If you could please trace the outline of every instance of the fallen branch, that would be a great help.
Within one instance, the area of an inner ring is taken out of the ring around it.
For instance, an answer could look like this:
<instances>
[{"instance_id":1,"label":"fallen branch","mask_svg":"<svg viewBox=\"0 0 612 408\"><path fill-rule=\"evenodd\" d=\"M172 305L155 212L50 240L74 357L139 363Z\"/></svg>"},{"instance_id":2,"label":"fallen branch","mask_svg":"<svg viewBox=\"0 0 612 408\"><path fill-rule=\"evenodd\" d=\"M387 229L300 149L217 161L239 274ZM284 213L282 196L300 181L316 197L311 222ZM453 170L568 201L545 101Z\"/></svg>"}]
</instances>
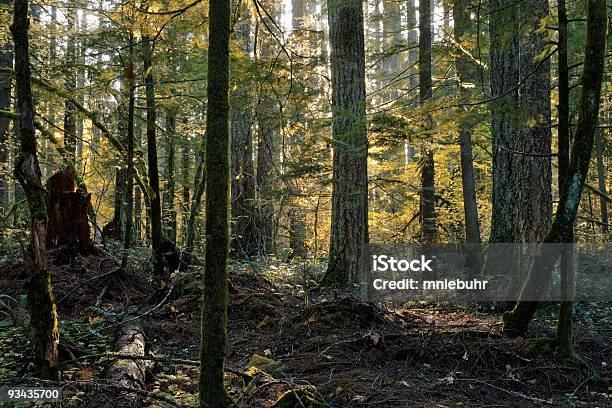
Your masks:
<instances>
[{"instance_id":1,"label":"fallen branch","mask_svg":"<svg viewBox=\"0 0 612 408\"><path fill-rule=\"evenodd\" d=\"M552 405L553 403L552 399L546 400L540 398L534 397L515 391L502 388L489 383L485 381L474 379L460 379L454 378L454 381L460 381L473 382L485 385L492 388L505 393L512 396L524 399L529 401L536 402L548 405Z\"/></svg>"},{"instance_id":2,"label":"fallen branch","mask_svg":"<svg viewBox=\"0 0 612 408\"><path fill-rule=\"evenodd\" d=\"M112 274L116 273L118 270L117 271L116 269L109 272L103 273L105 274L98 275L88 279L80 284L77 285L65 295L60 299L56 302L56 306L60 304L65 300L80 287L84 284L90 282L94 280L99 279Z\"/></svg>"},{"instance_id":3,"label":"fallen branch","mask_svg":"<svg viewBox=\"0 0 612 408\"><path fill-rule=\"evenodd\" d=\"M118 327L137 320L147 316L164 305L167 300L172 292L175 285L172 285L162 300L156 305L144 313L122 321L91 331L88 333L75 339L75 341L81 340L90 336L109 329Z\"/></svg>"}]
</instances>

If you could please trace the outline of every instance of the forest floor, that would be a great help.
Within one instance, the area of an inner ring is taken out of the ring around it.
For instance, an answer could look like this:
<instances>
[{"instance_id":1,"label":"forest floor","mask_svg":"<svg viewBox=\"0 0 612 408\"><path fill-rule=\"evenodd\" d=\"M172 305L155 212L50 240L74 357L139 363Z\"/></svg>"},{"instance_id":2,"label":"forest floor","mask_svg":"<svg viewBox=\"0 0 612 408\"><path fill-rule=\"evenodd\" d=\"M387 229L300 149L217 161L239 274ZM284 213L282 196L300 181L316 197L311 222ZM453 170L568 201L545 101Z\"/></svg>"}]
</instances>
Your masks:
<instances>
[{"instance_id":1,"label":"forest floor","mask_svg":"<svg viewBox=\"0 0 612 408\"><path fill-rule=\"evenodd\" d=\"M310 293L306 302L300 273L281 263L233 264L230 282L227 364L227 388L238 407L415 407L438 407L611 406L612 348L612 316L609 304L578 304L576 350L586 364L582 366L557 362L552 354L555 316L544 309L530 327L528 337L512 339L502 336L500 315L480 311L484 308L421 303L408 308L384 309L358 299L322 292ZM146 380L136 406L171 406L155 396L171 398L177 406L196 406L201 299L198 269L174 277L174 283L157 293L146 283L146 264L135 269L129 279L116 276L117 260L109 254L75 258L69 265L57 265L51 260L52 279L60 318L63 400L59 407L121 406L117 399L122 391L101 378L105 368L113 359L115 333L128 316L136 316L144 331L147 355L158 360L154 366L148 366ZM8 319L0 322L0 385L41 384L31 377L31 353L26 329ZM0 263L0 293L18 299L24 292L26 264L19 255L3 257Z\"/></svg>"}]
</instances>

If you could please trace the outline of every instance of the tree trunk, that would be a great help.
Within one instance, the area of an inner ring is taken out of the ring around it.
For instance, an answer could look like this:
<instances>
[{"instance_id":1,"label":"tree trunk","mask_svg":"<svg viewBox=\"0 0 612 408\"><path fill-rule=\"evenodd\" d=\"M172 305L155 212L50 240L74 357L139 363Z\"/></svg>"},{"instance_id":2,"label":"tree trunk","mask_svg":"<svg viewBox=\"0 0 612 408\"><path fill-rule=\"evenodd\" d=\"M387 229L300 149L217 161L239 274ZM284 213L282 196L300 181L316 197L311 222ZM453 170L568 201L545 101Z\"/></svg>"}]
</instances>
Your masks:
<instances>
[{"instance_id":1,"label":"tree trunk","mask_svg":"<svg viewBox=\"0 0 612 408\"><path fill-rule=\"evenodd\" d=\"M142 221L143 193L139 187L134 190L134 198L133 221L134 233L136 241L139 242L141 241L142 233ZM140 117L136 117L136 113L135 112L134 123L134 141L135 149L140 153L142 146L142 128L140 120Z\"/></svg>"},{"instance_id":2,"label":"tree trunk","mask_svg":"<svg viewBox=\"0 0 612 408\"><path fill-rule=\"evenodd\" d=\"M408 53L408 62L410 79L409 80L410 88L412 89L418 86L417 68L415 66L418 61L418 52L416 47L418 46L418 34L417 36L418 21L416 15L416 0L408 0L406 8L407 12L408 44L409 48Z\"/></svg>"},{"instance_id":3,"label":"tree trunk","mask_svg":"<svg viewBox=\"0 0 612 408\"><path fill-rule=\"evenodd\" d=\"M176 108L172 107L166 110L166 136L168 140L166 146L166 184L163 196L163 205L164 217L166 225L166 237L176 244L177 226L177 220L175 206L175 174L174 170L175 166L176 126Z\"/></svg>"},{"instance_id":4,"label":"tree trunk","mask_svg":"<svg viewBox=\"0 0 612 408\"><path fill-rule=\"evenodd\" d=\"M582 192L588 173L598 120L606 43L607 16L606 11L606 0L589 0L587 18L587 39L585 47L585 58L582 79L582 89L579 104L579 117L565 182L552 226L544 239L544 243L565 243L570 242ZM549 287L550 277L555 264L561 253L560 246L554 245L545 245L535 260L522 291L518 302L513 310L504 315L504 333L523 336L536 310L537 302L528 300L541 299Z\"/></svg>"},{"instance_id":5,"label":"tree trunk","mask_svg":"<svg viewBox=\"0 0 612 408\"><path fill-rule=\"evenodd\" d=\"M257 191L257 213L258 223L257 230L259 235L257 239L258 251L261 255L267 256L275 253L275 214L273 196L275 162L274 157L278 154L276 145L280 130L279 121L280 107L274 93L264 90L260 97L261 101L257 111L258 122L256 187ZM261 57L272 61L274 57L270 44L271 38L265 38L261 45ZM271 12L273 17L278 21L280 16L279 7L275 6Z\"/></svg>"},{"instance_id":6,"label":"tree trunk","mask_svg":"<svg viewBox=\"0 0 612 408\"><path fill-rule=\"evenodd\" d=\"M607 237L609 229L608 224L609 220L608 215L607 199L603 196L607 195L607 174L604 161L605 153L605 148L601 129L599 129L596 134L595 138L597 163L598 181L598 189L604 194L599 196L600 203L601 225L602 234Z\"/></svg>"},{"instance_id":7,"label":"tree trunk","mask_svg":"<svg viewBox=\"0 0 612 408\"><path fill-rule=\"evenodd\" d=\"M560 196L564 194L563 190L567 181L567 174L570 156L569 102L568 38L568 21L565 0L558 0L558 87L559 91L558 112L558 187ZM574 307L571 297L573 293L573 260L571 245L562 250L560 263L561 291L562 298L557 331L558 350L563 357L574 357L573 342L573 329ZM569 235L569 243L573 242L573 227Z\"/></svg>"},{"instance_id":8,"label":"tree trunk","mask_svg":"<svg viewBox=\"0 0 612 408\"><path fill-rule=\"evenodd\" d=\"M193 243L193 241L189 244L188 234L191 210L191 204L192 202L190 198L191 193L190 188L191 183L190 178L190 167L191 163L189 141L186 139L181 151L180 165L181 167L181 193L182 191L181 215L183 230L182 234L184 240L184 244L188 250Z\"/></svg>"},{"instance_id":9,"label":"tree trunk","mask_svg":"<svg viewBox=\"0 0 612 408\"><path fill-rule=\"evenodd\" d=\"M206 240L205 263L203 282L203 302L201 328L201 366L199 387L201 408L224 408L231 405L224 384L224 359L227 336L228 273L227 267L230 239L229 222L230 200L230 176L231 172L230 153L229 112L229 55L230 21L230 0L211 0L209 11L209 37L208 61L213 63L208 64L208 81L207 94L208 98L206 142Z\"/></svg>"},{"instance_id":10,"label":"tree trunk","mask_svg":"<svg viewBox=\"0 0 612 408\"><path fill-rule=\"evenodd\" d=\"M540 30L542 23L550 16L548 0L536 0L521 7L526 19L521 28L520 74L519 103L522 119L522 136L519 143L519 151L527 153L519 156L521 185L520 190L519 219L521 223L519 227L522 242L541 242L550 227L552 207L551 189L552 181L551 158L551 109L550 86L550 59L546 52L546 34Z\"/></svg>"},{"instance_id":11,"label":"tree trunk","mask_svg":"<svg viewBox=\"0 0 612 408\"><path fill-rule=\"evenodd\" d=\"M244 90L244 86L237 82L232 98L231 118L232 152L232 220L233 224L232 249L237 255L249 257L257 254L257 224L255 202L255 176L253 158L253 144L252 129L254 113L252 103L249 96ZM240 44L241 58L249 59L252 46L250 38L250 32L252 24L250 15L247 7L242 7L243 12L234 30L235 43Z\"/></svg>"},{"instance_id":12,"label":"tree trunk","mask_svg":"<svg viewBox=\"0 0 612 408\"><path fill-rule=\"evenodd\" d=\"M45 193L41 183L41 173L37 157L36 144L34 129L34 111L32 98L28 35L28 0L14 0L14 17L11 30L14 41L17 101L16 106L19 114L18 131L21 149L15 164L15 176L23 188L29 205L31 220L30 251L33 269L27 285L27 295L31 318L31 326L37 361L43 378L59 381L58 356L58 345L59 341L58 322L49 271L47 270L46 249L46 233L47 219L45 205Z\"/></svg>"},{"instance_id":13,"label":"tree trunk","mask_svg":"<svg viewBox=\"0 0 612 408\"><path fill-rule=\"evenodd\" d=\"M63 126L64 134L64 146L68 159L72 161L73 165L76 163L76 146L77 142L76 123L76 109L74 105L70 100L66 99L64 107L64 122ZM76 40L74 34L69 34L68 37L65 55L66 76L64 86L67 92L74 96L76 86L76 74L75 70L76 62ZM68 29L72 31L76 28L76 8L70 7L67 12L67 21Z\"/></svg>"},{"instance_id":14,"label":"tree trunk","mask_svg":"<svg viewBox=\"0 0 612 408\"><path fill-rule=\"evenodd\" d=\"M511 151L517 151L520 135L516 121L518 112L519 50L519 34L518 3L514 0L490 0L490 47L489 51L491 83L491 121L493 161L492 165L493 179L491 231L489 242L493 243L508 242L517 242L519 237L517 225L518 211L518 192L519 184L517 158Z\"/></svg>"},{"instance_id":15,"label":"tree trunk","mask_svg":"<svg viewBox=\"0 0 612 408\"><path fill-rule=\"evenodd\" d=\"M422 154L421 186L420 199L421 243L432 243L437 240L436 227L435 198L435 168L434 155L431 142L426 140L421 150ZM431 18L433 13L431 1L426 0L419 3L419 29L420 33L419 42L419 103L422 107L432 97L432 64L431 55L432 33ZM427 131L431 131L433 125L431 116L425 112L423 128Z\"/></svg>"},{"instance_id":16,"label":"tree trunk","mask_svg":"<svg viewBox=\"0 0 612 408\"><path fill-rule=\"evenodd\" d=\"M365 246L369 243L368 223L367 134L366 129L364 31L364 24L362 2L357 0L328 0L328 17L331 54L332 112L333 162L332 199L332 212L329 257L329 264L321 284L329 286L349 287L361 279L368 263Z\"/></svg>"},{"instance_id":17,"label":"tree trunk","mask_svg":"<svg viewBox=\"0 0 612 408\"><path fill-rule=\"evenodd\" d=\"M518 99L519 137L516 150L521 153L513 153L518 173L518 201L516 241L522 243L534 243L542 241L550 226L551 220L552 202L551 133L550 66L550 60L546 52L546 34L540 30L540 26L549 16L548 0L537 0L519 6L520 16L520 24L519 81L520 85ZM535 246L531 245L522 249L519 263L513 270L508 296L514 299L518 295L531 266L522 261L532 259Z\"/></svg>"},{"instance_id":18,"label":"tree trunk","mask_svg":"<svg viewBox=\"0 0 612 408\"><path fill-rule=\"evenodd\" d=\"M9 165L8 131L11 118L4 116L0 116L0 208L7 209L9 202L9 185L7 177L7 173ZM8 73L0 72L0 110L9 111L11 104L12 76ZM12 47L7 38L7 42L0 47L0 68L13 68L13 54ZM0 0L0 5L6 5L10 4L10 0Z\"/></svg>"},{"instance_id":19,"label":"tree trunk","mask_svg":"<svg viewBox=\"0 0 612 408\"><path fill-rule=\"evenodd\" d=\"M468 245L473 245L474 252L470 251L471 257L469 264L474 272L480 272L482 260L482 254L479 247L481 241L476 194L476 184L474 174L472 144L472 131L473 123L469 118L467 108L463 106L464 115L460 125L459 135L464 213L466 235L465 240ZM457 88L461 104L470 98L470 89L464 85L472 81L473 65L462 52L457 51L455 61L458 83ZM457 44L463 44L465 33L470 23L469 15L467 9L469 5L467 1L463 0L455 4L453 8L454 34L454 39Z\"/></svg>"},{"instance_id":20,"label":"tree trunk","mask_svg":"<svg viewBox=\"0 0 612 408\"><path fill-rule=\"evenodd\" d=\"M128 254L133 238L132 233L133 219L132 215L133 211L133 195L134 191L133 184L134 160L134 123L135 101L134 54L134 36L131 31L129 35L128 56L128 65L124 71L124 75L127 76L128 96L127 138L127 158L126 181L126 195L124 211L125 215L124 244L124 250L121 262L120 269L125 275L128 259Z\"/></svg>"},{"instance_id":21,"label":"tree trunk","mask_svg":"<svg viewBox=\"0 0 612 408\"><path fill-rule=\"evenodd\" d=\"M142 41L144 60L145 86L146 98L146 129L147 143L148 175L152 196L150 200L151 221L151 240L153 255L153 276L159 285L164 276L164 268L162 256L161 246L163 239L162 230L161 201L159 183L156 131L156 115L155 94L152 59L153 49L150 36L144 34Z\"/></svg>"},{"instance_id":22,"label":"tree trunk","mask_svg":"<svg viewBox=\"0 0 612 408\"><path fill-rule=\"evenodd\" d=\"M77 57L78 67L75 67L76 71L76 88L78 93L76 96L82 106L85 100L85 94L83 90L86 84L86 73L85 69L86 63L86 41L80 41L78 45L78 59ZM77 174L78 176L80 167L80 172L84 174L86 170L86 163L83 156L83 152L84 142L83 138L84 134L84 123L82 115L75 113L75 128L76 140L76 150L75 154L76 160L75 166L77 170ZM80 20L78 26L81 33L87 33L88 28L87 21L87 11L84 9Z\"/></svg>"}]
</instances>

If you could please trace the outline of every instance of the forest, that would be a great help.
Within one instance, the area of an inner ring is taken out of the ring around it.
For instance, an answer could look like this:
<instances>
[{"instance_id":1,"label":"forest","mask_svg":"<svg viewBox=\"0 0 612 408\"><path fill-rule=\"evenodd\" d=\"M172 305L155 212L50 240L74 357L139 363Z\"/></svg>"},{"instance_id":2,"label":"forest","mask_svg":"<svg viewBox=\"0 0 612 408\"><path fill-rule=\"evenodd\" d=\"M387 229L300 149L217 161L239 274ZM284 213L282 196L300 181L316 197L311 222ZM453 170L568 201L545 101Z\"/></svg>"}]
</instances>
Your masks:
<instances>
[{"instance_id":1,"label":"forest","mask_svg":"<svg viewBox=\"0 0 612 408\"><path fill-rule=\"evenodd\" d=\"M0 0L0 406L107 407L523 407L532 406L603 407L612 405L612 251L609 219L612 109L611 1L605 0L223 0Z\"/></svg>"}]
</instances>

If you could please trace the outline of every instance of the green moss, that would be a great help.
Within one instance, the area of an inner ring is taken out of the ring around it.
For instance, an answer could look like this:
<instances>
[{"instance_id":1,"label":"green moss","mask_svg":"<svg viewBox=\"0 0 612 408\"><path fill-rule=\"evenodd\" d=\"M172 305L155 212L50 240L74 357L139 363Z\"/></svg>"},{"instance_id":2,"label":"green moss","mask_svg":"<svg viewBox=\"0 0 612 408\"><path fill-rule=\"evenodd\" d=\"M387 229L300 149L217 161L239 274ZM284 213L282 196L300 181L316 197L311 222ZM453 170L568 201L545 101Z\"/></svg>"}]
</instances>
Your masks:
<instances>
[{"instance_id":1,"label":"green moss","mask_svg":"<svg viewBox=\"0 0 612 408\"><path fill-rule=\"evenodd\" d=\"M545 337L535 337L537 338L528 339L525 341L520 350L520 354L529 357L536 357L546 355L552 355L554 349L557 341L553 338Z\"/></svg>"},{"instance_id":2,"label":"green moss","mask_svg":"<svg viewBox=\"0 0 612 408\"><path fill-rule=\"evenodd\" d=\"M248 367L251 368L256 368L268 373L279 373L285 370L287 368L283 364L276 361L270 358L262 356L254 353L249 362Z\"/></svg>"},{"instance_id":3,"label":"green moss","mask_svg":"<svg viewBox=\"0 0 612 408\"><path fill-rule=\"evenodd\" d=\"M320 399L314 392L314 388L312 387L303 386L287 391L276 400L272 406L274 408L292 408L297 406L312 407L328 407L329 405Z\"/></svg>"}]
</instances>

